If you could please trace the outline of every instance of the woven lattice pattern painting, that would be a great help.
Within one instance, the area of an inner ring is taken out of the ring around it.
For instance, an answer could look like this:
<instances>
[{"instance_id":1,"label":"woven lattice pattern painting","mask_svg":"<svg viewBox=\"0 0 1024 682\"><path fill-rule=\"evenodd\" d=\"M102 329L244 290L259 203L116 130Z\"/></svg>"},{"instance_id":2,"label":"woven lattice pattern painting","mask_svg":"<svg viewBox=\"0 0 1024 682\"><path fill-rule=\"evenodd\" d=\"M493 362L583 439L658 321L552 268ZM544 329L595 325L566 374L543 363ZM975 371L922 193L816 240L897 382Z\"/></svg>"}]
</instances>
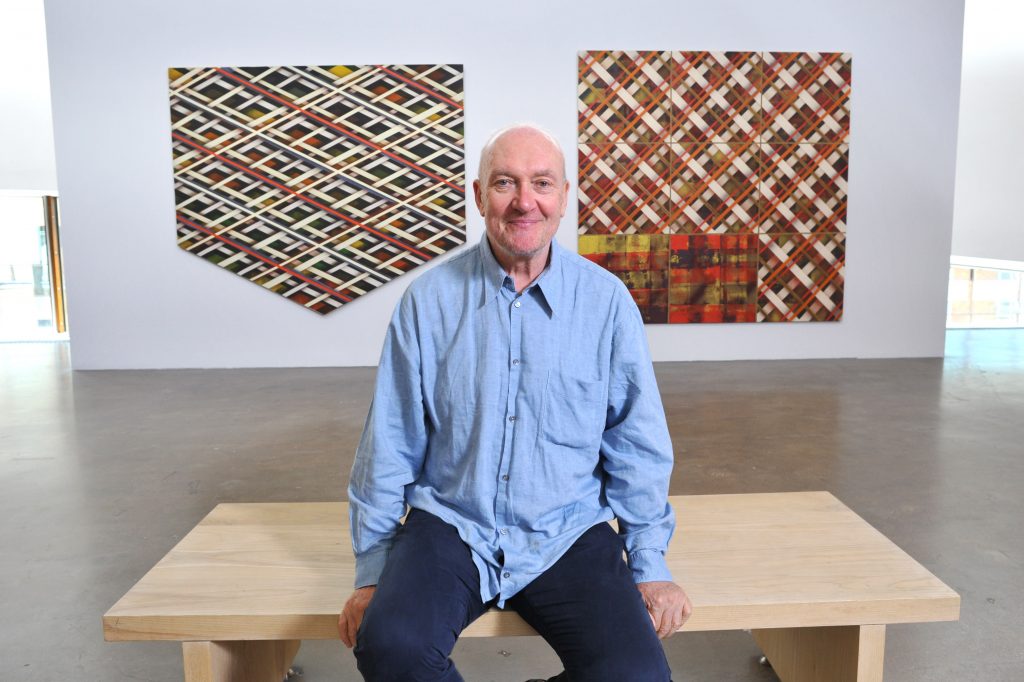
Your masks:
<instances>
[{"instance_id":1,"label":"woven lattice pattern painting","mask_svg":"<svg viewBox=\"0 0 1024 682\"><path fill-rule=\"evenodd\" d=\"M834 321L842 317L846 226L851 74L851 55L837 53L757 52L594 51L580 53L578 90L579 252L619 276L630 290L648 323Z\"/></svg>"},{"instance_id":2,"label":"woven lattice pattern painting","mask_svg":"<svg viewBox=\"0 0 1024 682\"><path fill-rule=\"evenodd\" d=\"M460 65L327 66L170 68L169 73L178 246L311 310L324 315L465 242L465 180L463 138L463 77Z\"/></svg>"}]
</instances>

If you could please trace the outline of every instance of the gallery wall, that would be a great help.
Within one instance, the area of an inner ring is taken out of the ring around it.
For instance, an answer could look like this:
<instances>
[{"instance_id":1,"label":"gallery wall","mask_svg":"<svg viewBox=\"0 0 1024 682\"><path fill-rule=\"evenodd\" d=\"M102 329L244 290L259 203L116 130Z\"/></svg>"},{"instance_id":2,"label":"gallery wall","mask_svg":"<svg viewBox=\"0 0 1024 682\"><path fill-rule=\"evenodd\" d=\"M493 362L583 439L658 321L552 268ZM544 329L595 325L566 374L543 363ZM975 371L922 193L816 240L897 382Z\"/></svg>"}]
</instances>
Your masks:
<instances>
[{"instance_id":1,"label":"gallery wall","mask_svg":"<svg viewBox=\"0 0 1024 682\"><path fill-rule=\"evenodd\" d=\"M598 49L772 50L849 52L853 57L845 299L843 321L821 323L648 325L654 360L941 356L952 220L963 3L951 0L796 1L691 3L637 2L617 2L557 3L526 0L505 6L456 0L439 4L300 1L287 4L258 0L245 4L188 0L156 4L101 0L86 4L63 0L46 4L73 361L76 368L375 365L391 310L416 270L322 318L176 247L166 68L191 65L388 64L455 63L464 65L467 173L473 179L479 150L491 130L514 121L533 120L551 129L570 153L576 146L577 52ZM566 248L576 249L576 204L573 200L557 237ZM484 228L474 206L468 206L468 243L477 243Z\"/></svg>"},{"instance_id":2,"label":"gallery wall","mask_svg":"<svg viewBox=\"0 0 1024 682\"><path fill-rule=\"evenodd\" d=\"M57 187L47 65L47 52L43 0L9 0L0 5L0 64L4 65L0 82L0 194L38 195L43 194L56 194Z\"/></svg>"},{"instance_id":3,"label":"gallery wall","mask_svg":"<svg viewBox=\"0 0 1024 682\"><path fill-rule=\"evenodd\" d=\"M952 252L953 256L1024 262L1024 224L1019 211L1019 175L1018 160L1024 156L1024 134L1019 115L1024 108L1024 12L1022 4L1000 0L968 0L966 4L958 153Z\"/></svg>"}]
</instances>

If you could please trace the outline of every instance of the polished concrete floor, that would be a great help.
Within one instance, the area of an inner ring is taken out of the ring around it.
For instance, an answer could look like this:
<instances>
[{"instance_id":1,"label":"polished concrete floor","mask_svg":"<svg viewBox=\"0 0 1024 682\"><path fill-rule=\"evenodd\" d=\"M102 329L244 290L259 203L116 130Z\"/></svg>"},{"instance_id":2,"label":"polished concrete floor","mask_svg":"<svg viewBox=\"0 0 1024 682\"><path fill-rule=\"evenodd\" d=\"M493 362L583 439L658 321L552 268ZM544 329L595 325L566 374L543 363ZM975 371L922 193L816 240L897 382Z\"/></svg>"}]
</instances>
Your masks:
<instances>
[{"instance_id":1,"label":"polished concrete floor","mask_svg":"<svg viewBox=\"0 0 1024 682\"><path fill-rule=\"evenodd\" d=\"M0 344L0 543L0 604L0 680L36 681L181 680L180 652L174 643L103 643L101 614L217 502L340 500L368 403L374 372L368 369L71 372L65 344ZM677 454L673 494L829 489L963 596L960 622L890 626L886 658L887 681L1024 681L1024 331L950 331L946 359L667 363L656 366ZM756 649L747 633L682 633L665 643L675 679L716 682L772 680L774 675L756 664ZM517 681L557 673L557 660L536 637L461 641L454 656L468 681ZM356 679L350 654L335 642L309 642L297 657L307 682Z\"/></svg>"}]
</instances>

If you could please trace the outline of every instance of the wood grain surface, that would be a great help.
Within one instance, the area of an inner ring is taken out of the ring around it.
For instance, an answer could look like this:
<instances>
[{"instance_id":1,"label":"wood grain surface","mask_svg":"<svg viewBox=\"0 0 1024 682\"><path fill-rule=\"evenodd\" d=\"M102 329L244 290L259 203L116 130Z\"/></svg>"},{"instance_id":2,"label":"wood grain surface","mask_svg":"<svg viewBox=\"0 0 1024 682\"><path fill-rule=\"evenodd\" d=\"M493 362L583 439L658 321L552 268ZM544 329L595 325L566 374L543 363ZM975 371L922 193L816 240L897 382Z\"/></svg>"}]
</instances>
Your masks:
<instances>
[{"instance_id":1,"label":"wood grain surface","mask_svg":"<svg viewBox=\"0 0 1024 682\"><path fill-rule=\"evenodd\" d=\"M677 581L688 591L695 609L684 630L772 629L956 620L959 616L959 596L828 492L679 496L670 498L679 522L668 552L668 563ZM347 502L220 504L103 616L106 640L292 640L337 638L336 620L354 580L354 563L349 538ZM471 625L462 636L506 636L535 634L515 613L492 610Z\"/></svg>"}]
</instances>

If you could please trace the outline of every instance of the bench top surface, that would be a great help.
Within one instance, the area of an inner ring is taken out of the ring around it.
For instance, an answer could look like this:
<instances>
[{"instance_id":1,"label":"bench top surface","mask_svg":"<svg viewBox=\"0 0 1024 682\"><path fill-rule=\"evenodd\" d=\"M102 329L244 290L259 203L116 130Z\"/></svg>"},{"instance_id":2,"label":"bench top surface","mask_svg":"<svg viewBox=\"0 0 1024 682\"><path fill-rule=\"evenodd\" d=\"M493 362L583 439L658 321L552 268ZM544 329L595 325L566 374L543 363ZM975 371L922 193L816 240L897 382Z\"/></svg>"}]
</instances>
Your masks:
<instances>
[{"instance_id":1,"label":"bench top surface","mask_svg":"<svg viewBox=\"0 0 1024 682\"><path fill-rule=\"evenodd\" d=\"M960 614L958 595L828 492L671 496L679 523L666 557L675 578L689 593L695 612L683 630L716 630L871 624L956 620ZM354 581L354 562L349 539L347 502L321 503L252 503L219 505L103 616L107 640L190 640L337 639L336 620ZM463 636L500 636L534 633L515 613L492 610L469 627Z\"/></svg>"}]
</instances>

